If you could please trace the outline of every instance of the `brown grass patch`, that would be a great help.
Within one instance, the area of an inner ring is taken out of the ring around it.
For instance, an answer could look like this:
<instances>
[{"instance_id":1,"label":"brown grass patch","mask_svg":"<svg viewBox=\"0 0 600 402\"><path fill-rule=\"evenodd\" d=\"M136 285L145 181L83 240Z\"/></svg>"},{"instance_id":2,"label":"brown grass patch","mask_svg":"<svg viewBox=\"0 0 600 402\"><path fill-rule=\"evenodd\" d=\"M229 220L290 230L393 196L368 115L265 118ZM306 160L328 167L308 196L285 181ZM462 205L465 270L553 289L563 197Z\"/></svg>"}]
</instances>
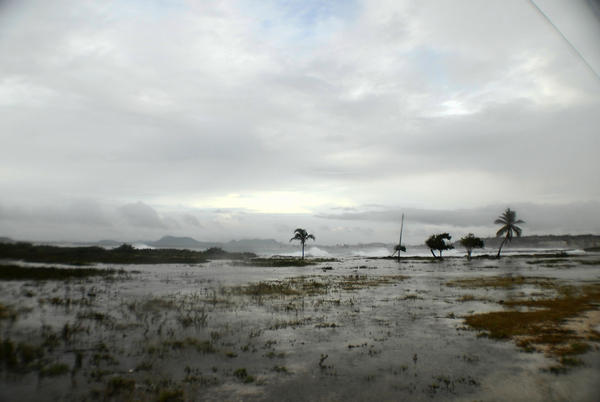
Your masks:
<instances>
[{"instance_id":1,"label":"brown grass patch","mask_svg":"<svg viewBox=\"0 0 600 402\"><path fill-rule=\"evenodd\" d=\"M398 282L403 280L408 277L402 275L382 276L354 275L351 275L347 277L342 277L339 282L339 286L344 290L357 290L362 288L371 287L375 287Z\"/></svg>"},{"instance_id":2,"label":"brown grass patch","mask_svg":"<svg viewBox=\"0 0 600 402\"><path fill-rule=\"evenodd\" d=\"M470 315L464 321L471 327L484 332L489 338L502 339L515 339L518 346L528 351L544 351L549 355L560 359L565 356L585 353L591 347L585 341L598 340L588 322L589 331L577 330L569 321L576 317L585 318L585 313L591 310L597 310L600 302L600 284L588 285L580 287L567 287L554 284L553 287L559 291L561 295L552 299L530 300L515 300L504 303L509 307L527 307L534 310L524 311L510 310Z\"/></svg>"},{"instance_id":3,"label":"brown grass patch","mask_svg":"<svg viewBox=\"0 0 600 402\"><path fill-rule=\"evenodd\" d=\"M514 276L510 275L511 276L503 276L483 277L459 279L447 282L446 281L446 286L452 287L475 288L487 287L496 288L513 288L517 286L530 285L538 286L544 288L555 288L556 284L555 282L546 278L536 277L525 277L518 275Z\"/></svg>"},{"instance_id":4,"label":"brown grass patch","mask_svg":"<svg viewBox=\"0 0 600 402\"><path fill-rule=\"evenodd\" d=\"M407 278L401 275L383 276L355 275L349 276L304 276L274 281L265 281L247 285L230 288L229 291L234 294L240 294L252 296L285 296L308 295L323 295L334 289L340 289L349 291L395 283Z\"/></svg>"}]
</instances>

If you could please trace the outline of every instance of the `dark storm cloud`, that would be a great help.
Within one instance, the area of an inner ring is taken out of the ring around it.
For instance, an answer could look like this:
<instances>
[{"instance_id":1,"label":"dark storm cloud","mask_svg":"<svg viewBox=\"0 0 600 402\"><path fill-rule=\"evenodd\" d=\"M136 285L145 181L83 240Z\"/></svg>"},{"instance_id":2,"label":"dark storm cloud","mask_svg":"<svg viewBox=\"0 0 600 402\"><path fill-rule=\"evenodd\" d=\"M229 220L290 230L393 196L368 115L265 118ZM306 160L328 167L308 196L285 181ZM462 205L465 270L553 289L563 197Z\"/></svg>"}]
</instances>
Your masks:
<instances>
[{"instance_id":1,"label":"dark storm cloud","mask_svg":"<svg viewBox=\"0 0 600 402\"><path fill-rule=\"evenodd\" d=\"M494 226L493 221L508 207L517 211L518 217L526 221L525 227L527 232L536 234L556 232L564 234L569 233L577 234L594 233L600 232L600 217L597 212L600 207L600 202L581 202L577 203L556 205L524 203L519 203L505 206L496 205L470 209L448 210L433 210L409 208L403 209L384 209L361 212L354 212L318 215L320 218L353 221L390 222L395 223L400 222L402 214L405 214L406 220L417 224L441 226L449 226L458 228L479 227L489 228Z\"/></svg>"}]
</instances>

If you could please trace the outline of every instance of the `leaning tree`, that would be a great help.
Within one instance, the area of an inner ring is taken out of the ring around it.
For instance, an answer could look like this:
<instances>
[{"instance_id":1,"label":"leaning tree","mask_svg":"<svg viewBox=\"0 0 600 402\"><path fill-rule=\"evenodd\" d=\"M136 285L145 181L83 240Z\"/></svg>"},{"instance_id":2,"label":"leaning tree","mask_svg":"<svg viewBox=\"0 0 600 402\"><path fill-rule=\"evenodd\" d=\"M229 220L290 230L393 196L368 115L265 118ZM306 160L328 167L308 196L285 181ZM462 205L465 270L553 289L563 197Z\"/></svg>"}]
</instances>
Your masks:
<instances>
[{"instance_id":1,"label":"leaning tree","mask_svg":"<svg viewBox=\"0 0 600 402\"><path fill-rule=\"evenodd\" d=\"M516 215L516 211L514 211L509 208L507 208L502 215L499 216L494 222L495 224L499 224L503 225L496 234L496 236L506 235L501 243L497 254L497 258L499 259L502 248L506 242L511 242L515 233L519 238L522 233L522 229L516 224L521 224L526 223L521 220L517 220Z\"/></svg>"},{"instance_id":2,"label":"leaning tree","mask_svg":"<svg viewBox=\"0 0 600 402\"><path fill-rule=\"evenodd\" d=\"M430 250L434 258L438 258L433 250L437 250L439 253L439 258L442 259L442 252L445 250L454 249L453 245L449 241L451 240L451 236L447 233L443 233L439 234L433 234L427 239L425 243Z\"/></svg>"}]
</instances>

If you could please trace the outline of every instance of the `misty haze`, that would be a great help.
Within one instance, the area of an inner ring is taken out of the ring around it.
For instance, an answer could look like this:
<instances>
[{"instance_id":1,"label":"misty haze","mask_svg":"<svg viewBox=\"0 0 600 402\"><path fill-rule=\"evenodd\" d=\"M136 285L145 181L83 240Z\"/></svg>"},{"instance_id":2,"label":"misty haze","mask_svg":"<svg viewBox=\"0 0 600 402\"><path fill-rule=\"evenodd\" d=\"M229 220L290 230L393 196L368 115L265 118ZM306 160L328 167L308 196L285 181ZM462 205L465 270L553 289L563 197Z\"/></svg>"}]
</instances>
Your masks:
<instances>
[{"instance_id":1,"label":"misty haze","mask_svg":"<svg viewBox=\"0 0 600 402\"><path fill-rule=\"evenodd\" d=\"M600 381L600 101L600 4L599 0L305 1L296 0L150 1L0 0L0 387L0 400L314 401L367 400L597 401Z\"/></svg>"}]
</instances>

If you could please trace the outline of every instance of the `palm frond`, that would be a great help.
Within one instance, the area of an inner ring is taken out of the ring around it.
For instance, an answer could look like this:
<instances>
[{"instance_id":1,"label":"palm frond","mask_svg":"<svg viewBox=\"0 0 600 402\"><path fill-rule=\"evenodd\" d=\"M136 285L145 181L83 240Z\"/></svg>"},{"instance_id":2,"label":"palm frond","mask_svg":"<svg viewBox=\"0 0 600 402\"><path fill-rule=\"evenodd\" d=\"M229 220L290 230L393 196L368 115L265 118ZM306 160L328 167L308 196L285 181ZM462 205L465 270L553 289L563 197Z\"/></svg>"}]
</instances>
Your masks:
<instances>
[{"instance_id":1,"label":"palm frond","mask_svg":"<svg viewBox=\"0 0 600 402\"><path fill-rule=\"evenodd\" d=\"M504 226L497 231L496 235L497 237L501 236L508 231L508 227L506 226Z\"/></svg>"},{"instance_id":2,"label":"palm frond","mask_svg":"<svg viewBox=\"0 0 600 402\"><path fill-rule=\"evenodd\" d=\"M315 240L315 239L314 235L308 233L305 229L301 228L297 228L294 232L294 237L290 238L290 242L296 240L300 241L303 245L306 241L306 240L311 239Z\"/></svg>"}]
</instances>

